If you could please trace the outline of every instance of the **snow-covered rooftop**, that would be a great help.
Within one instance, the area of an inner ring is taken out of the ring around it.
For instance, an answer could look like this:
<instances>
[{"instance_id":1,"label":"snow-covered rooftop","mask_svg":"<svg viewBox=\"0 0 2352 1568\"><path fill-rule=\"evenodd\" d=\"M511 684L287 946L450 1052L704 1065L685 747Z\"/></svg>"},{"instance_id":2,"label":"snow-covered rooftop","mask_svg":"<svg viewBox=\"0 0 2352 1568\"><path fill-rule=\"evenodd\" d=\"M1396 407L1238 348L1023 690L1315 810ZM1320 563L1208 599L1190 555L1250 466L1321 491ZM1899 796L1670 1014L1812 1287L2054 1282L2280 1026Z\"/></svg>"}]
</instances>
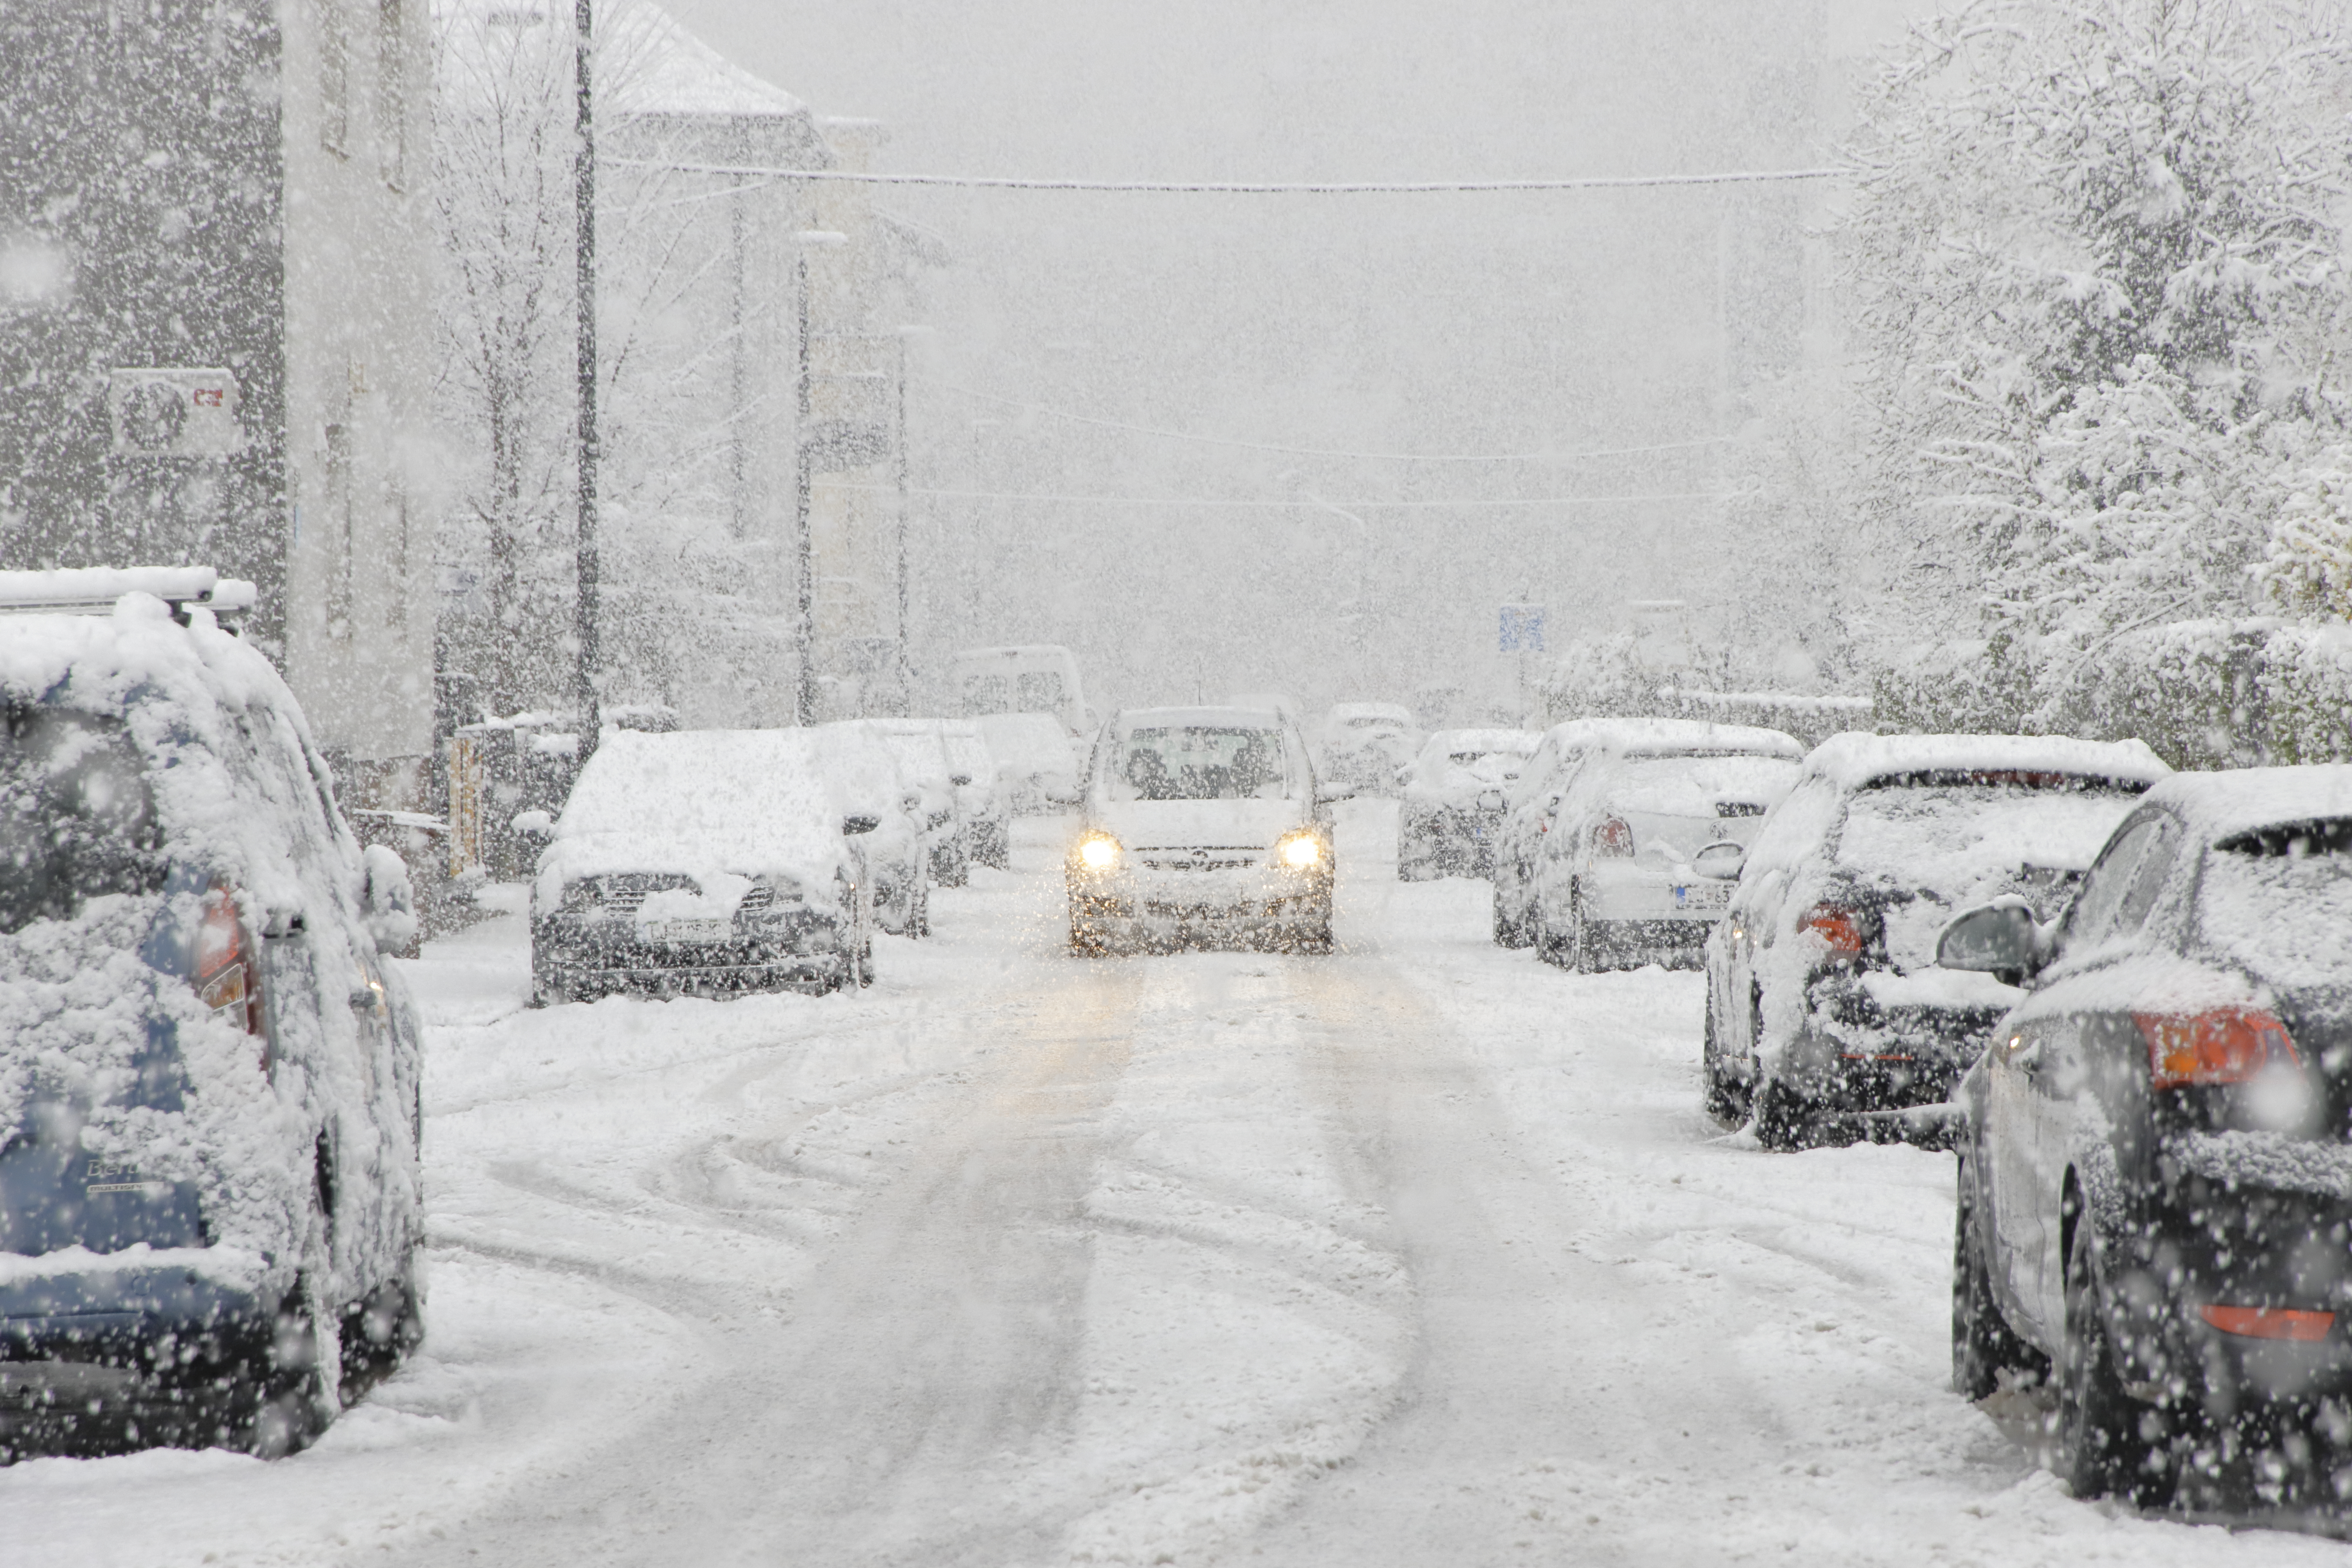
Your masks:
<instances>
[{"instance_id":1,"label":"snow-covered rooftop","mask_svg":"<svg viewBox=\"0 0 2352 1568\"><path fill-rule=\"evenodd\" d=\"M2352 764L2318 764L2173 774L2151 790L2148 799L2177 808L2200 837L2215 840L2253 829L2313 820L2352 817Z\"/></svg>"},{"instance_id":2,"label":"snow-covered rooftop","mask_svg":"<svg viewBox=\"0 0 2352 1568\"><path fill-rule=\"evenodd\" d=\"M807 113L807 106L792 94L733 63L698 38L661 7L640 0L614 9L604 47L610 62L612 107L623 113L786 117Z\"/></svg>"}]
</instances>

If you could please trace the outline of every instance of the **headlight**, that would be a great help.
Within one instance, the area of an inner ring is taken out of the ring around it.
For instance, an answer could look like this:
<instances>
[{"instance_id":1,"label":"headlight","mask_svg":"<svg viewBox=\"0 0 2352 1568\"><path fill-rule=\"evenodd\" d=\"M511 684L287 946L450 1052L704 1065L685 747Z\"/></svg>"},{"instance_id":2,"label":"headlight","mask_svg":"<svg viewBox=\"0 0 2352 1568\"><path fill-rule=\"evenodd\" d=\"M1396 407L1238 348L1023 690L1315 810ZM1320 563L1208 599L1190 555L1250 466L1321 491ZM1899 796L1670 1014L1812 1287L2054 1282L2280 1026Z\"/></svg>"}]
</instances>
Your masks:
<instances>
[{"instance_id":1,"label":"headlight","mask_svg":"<svg viewBox=\"0 0 2352 1568\"><path fill-rule=\"evenodd\" d=\"M1321 859L1321 846L1312 835L1300 834L1284 840L1277 847L1282 863L1293 868L1304 869L1315 867Z\"/></svg>"},{"instance_id":2,"label":"headlight","mask_svg":"<svg viewBox=\"0 0 2352 1568\"><path fill-rule=\"evenodd\" d=\"M1106 834L1091 834L1082 840L1078 851L1080 862L1090 870L1102 871L1113 868L1118 861L1120 849L1117 840Z\"/></svg>"}]
</instances>

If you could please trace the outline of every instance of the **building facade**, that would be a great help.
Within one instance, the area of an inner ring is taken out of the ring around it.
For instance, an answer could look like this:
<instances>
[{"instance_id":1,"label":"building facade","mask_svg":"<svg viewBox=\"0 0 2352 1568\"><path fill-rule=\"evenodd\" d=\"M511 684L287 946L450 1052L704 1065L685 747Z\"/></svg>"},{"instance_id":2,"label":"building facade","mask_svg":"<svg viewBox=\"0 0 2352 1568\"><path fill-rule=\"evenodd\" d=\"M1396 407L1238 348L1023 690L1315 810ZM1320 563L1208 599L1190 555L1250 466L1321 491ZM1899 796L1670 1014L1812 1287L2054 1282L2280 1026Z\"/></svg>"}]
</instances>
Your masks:
<instances>
[{"instance_id":1,"label":"building facade","mask_svg":"<svg viewBox=\"0 0 2352 1568\"><path fill-rule=\"evenodd\" d=\"M429 35L418 0L7 0L0 15L0 563L11 567L198 563L257 581L262 595L253 635L279 661L356 802L400 807L417 802L432 741L432 604L422 551L436 502L427 416L429 231L415 185L427 112Z\"/></svg>"}]
</instances>

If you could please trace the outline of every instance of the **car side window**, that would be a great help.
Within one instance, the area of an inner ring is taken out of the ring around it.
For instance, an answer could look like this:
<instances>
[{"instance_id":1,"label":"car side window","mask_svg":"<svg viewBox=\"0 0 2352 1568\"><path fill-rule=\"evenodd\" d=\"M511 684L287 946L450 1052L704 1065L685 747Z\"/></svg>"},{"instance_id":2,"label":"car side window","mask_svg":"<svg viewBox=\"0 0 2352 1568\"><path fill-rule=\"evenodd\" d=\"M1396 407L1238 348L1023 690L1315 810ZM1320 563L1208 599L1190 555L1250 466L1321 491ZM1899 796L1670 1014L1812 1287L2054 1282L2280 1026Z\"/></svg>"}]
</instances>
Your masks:
<instances>
[{"instance_id":1,"label":"car side window","mask_svg":"<svg viewBox=\"0 0 2352 1568\"><path fill-rule=\"evenodd\" d=\"M2158 845L2163 820L2149 816L2129 826L2108 845L2092 867L2068 914L2064 934L2069 946L2095 946L2117 934L2135 929L2146 915L2155 885L2161 882L2161 857L2155 857L2159 865L2146 899L2136 898L2150 850Z\"/></svg>"}]
</instances>

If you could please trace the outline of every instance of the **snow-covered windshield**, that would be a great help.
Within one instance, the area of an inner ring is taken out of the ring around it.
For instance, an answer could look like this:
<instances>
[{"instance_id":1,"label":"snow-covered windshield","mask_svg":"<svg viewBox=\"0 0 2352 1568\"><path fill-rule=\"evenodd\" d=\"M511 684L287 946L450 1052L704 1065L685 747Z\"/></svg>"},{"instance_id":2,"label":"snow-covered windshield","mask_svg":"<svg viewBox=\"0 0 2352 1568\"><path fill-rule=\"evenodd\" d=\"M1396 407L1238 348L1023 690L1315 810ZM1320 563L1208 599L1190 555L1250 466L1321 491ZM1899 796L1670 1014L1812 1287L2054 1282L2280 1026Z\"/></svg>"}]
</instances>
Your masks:
<instances>
[{"instance_id":1,"label":"snow-covered windshield","mask_svg":"<svg viewBox=\"0 0 2352 1568\"><path fill-rule=\"evenodd\" d=\"M109 893L161 891L166 873L163 829L142 762L120 720L14 703L5 710L5 734L0 741L0 931L16 932L38 919L71 919L87 897Z\"/></svg>"},{"instance_id":2,"label":"snow-covered windshield","mask_svg":"<svg viewBox=\"0 0 2352 1568\"><path fill-rule=\"evenodd\" d=\"M1759 817L1791 791L1801 765L1794 760L1754 755L1717 753L1627 757L1622 763L1610 798L1621 808L1667 816L1699 817Z\"/></svg>"},{"instance_id":3,"label":"snow-covered windshield","mask_svg":"<svg viewBox=\"0 0 2352 1568\"><path fill-rule=\"evenodd\" d=\"M2243 834L2221 842L2208 855L2195 899L2198 928L2203 941L2276 984L2305 986L2352 982L2352 819L2307 823Z\"/></svg>"},{"instance_id":4,"label":"snow-covered windshield","mask_svg":"<svg viewBox=\"0 0 2352 1568\"><path fill-rule=\"evenodd\" d=\"M2044 919L2057 912L2075 876L2087 867L2136 802L2140 791L2061 773L1969 773L1953 783L1937 776L1874 785L1853 795L1838 843L1837 861L1873 883L1921 895L1886 912L1888 950L1897 966L1906 970L1932 963L1936 934L1948 913L2011 892L2029 898Z\"/></svg>"},{"instance_id":5,"label":"snow-covered windshield","mask_svg":"<svg viewBox=\"0 0 2352 1568\"><path fill-rule=\"evenodd\" d=\"M1286 793L1286 765L1280 731L1265 727L1185 726L1138 728L1117 739L1106 782L1111 800L1280 799Z\"/></svg>"}]
</instances>

